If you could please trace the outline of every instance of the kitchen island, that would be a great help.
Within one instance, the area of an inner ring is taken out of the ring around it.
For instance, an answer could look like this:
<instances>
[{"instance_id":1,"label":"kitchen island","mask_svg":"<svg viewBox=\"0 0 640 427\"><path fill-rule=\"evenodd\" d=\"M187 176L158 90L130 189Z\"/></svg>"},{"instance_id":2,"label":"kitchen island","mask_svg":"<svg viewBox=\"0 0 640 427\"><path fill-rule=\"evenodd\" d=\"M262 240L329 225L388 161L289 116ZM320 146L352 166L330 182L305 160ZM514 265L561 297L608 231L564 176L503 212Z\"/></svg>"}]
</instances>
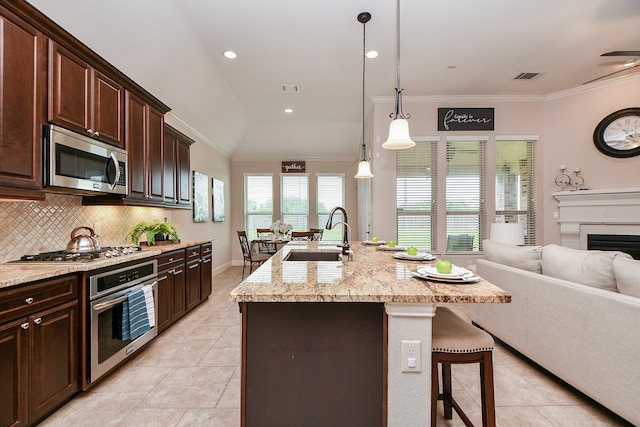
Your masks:
<instances>
[{"instance_id":1,"label":"kitchen island","mask_svg":"<svg viewBox=\"0 0 640 427\"><path fill-rule=\"evenodd\" d=\"M230 299L239 303L242 314L242 357L241 410L243 426L272 425L426 426L430 421L431 318L436 314L436 303L509 303L511 295L485 280L474 284L456 285L432 282L413 277L410 271L417 263L397 260L389 253L358 242L353 243L353 261L289 261L292 252L337 252L335 245L322 242L292 242L272 257L231 292ZM417 341L421 363L414 372L403 372L401 349L402 341Z\"/></svg>"}]
</instances>

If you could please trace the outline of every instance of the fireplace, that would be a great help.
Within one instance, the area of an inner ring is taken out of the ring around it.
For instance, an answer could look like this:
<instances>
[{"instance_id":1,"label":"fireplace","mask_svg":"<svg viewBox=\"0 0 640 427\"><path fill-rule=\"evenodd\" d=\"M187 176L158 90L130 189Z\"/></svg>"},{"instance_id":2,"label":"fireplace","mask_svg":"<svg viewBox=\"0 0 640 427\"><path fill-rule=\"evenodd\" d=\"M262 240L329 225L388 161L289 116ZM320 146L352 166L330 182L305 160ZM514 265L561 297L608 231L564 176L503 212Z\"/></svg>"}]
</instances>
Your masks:
<instances>
[{"instance_id":1,"label":"fireplace","mask_svg":"<svg viewBox=\"0 0 640 427\"><path fill-rule=\"evenodd\" d=\"M636 259L640 258L640 188L629 188L625 189L564 191L553 194L558 201L561 242L563 246L579 249L627 250L633 250L636 254L631 254Z\"/></svg>"},{"instance_id":2,"label":"fireplace","mask_svg":"<svg viewBox=\"0 0 640 427\"><path fill-rule=\"evenodd\" d=\"M640 259L640 236L638 235L601 234L587 234L587 249L614 251L621 251L631 255L635 260Z\"/></svg>"}]
</instances>

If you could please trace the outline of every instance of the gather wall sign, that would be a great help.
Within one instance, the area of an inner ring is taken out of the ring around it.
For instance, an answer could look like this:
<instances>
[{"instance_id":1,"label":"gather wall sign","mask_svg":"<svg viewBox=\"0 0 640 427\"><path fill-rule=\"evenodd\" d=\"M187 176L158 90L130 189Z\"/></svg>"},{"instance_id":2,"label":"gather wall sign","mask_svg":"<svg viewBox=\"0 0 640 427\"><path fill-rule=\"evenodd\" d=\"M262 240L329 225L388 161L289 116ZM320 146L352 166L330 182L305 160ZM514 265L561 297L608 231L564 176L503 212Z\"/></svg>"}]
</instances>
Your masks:
<instances>
[{"instance_id":1,"label":"gather wall sign","mask_svg":"<svg viewBox=\"0 0 640 427\"><path fill-rule=\"evenodd\" d=\"M305 173L306 169L306 165L305 161L283 161L282 164L282 173Z\"/></svg>"},{"instance_id":2,"label":"gather wall sign","mask_svg":"<svg viewBox=\"0 0 640 427\"><path fill-rule=\"evenodd\" d=\"M438 108L438 131L461 131L494 130L494 108Z\"/></svg>"}]
</instances>

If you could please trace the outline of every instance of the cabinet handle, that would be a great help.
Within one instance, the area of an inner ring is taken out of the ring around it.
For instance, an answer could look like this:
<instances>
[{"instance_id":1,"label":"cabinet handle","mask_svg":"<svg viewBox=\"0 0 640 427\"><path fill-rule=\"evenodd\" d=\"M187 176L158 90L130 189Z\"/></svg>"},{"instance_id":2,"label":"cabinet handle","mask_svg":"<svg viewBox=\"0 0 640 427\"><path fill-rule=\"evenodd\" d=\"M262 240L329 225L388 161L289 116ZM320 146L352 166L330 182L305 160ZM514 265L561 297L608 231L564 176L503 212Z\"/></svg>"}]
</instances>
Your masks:
<instances>
[{"instance_id":1,"label":"cabinet handle","mask_svg":"<svg viewBox=\"0 0 640 427\"><path fill-rule=\"evenodd\" d=\"M28 304L32 304L34 302L34 298L30 297L29 297L25 299L25 302Z\"/></svg>"},{"instance_id":2,"label":"cabinet handle","mask_svg":"<svg viewBox=\"0 0 640 427\"><path fill-rule=\"evenodd\" d=\"M38 325L40 325L42 321L42 318L38 317L39 318L34 319L34 323Z\"/></svg>"},{"instance_id":3,"label":"cabinet handle","mask_svg":"<svg viewBox=\"0 0 640 427\"><path fill-rule=\"evenodd\" d=\"M211 258L208 258L201 261L206 264L207 263L211 262Z\"/></svg>"},{"instance_id":4,"label":"cabinet handle","mask_svg":"<svg viewBox=\"0 0 640 427\"><path fill-rule=\"evenodd\" d=\"M171 262L175 259L172 257L168 259L168 262Z\"/></svg>"},{"instance_id":5,"label":"cabinet handle","mask_svg":"<svg viewBox=\"0 0 640 427\"><path fill-rule=\"evenodd\" d=\"M100 136L99 132L97 130L94 134L94 136L97 136L95 137Z\"/></svg>"},{"instance_id":6,"label":"cabinet handle","mask_svg":"<svg viewBox=\"0 0 640 427\"><path fill-rule=\"evenodd\" d=\"M93 134L93 132L91 128L89 128L88 130L87 128L87 133L92 134Z\"/></svg>"},{"instance_id":7,"label":"cabinet handle","mask_svg":"<svg viewBox=\"0 0 640 427\"><path fill-rule=\"evenodd\" d=\"M28 322L24 322L26 323L21 324L21 328L25 330L29 328L29 324Z\"/></svg>"},{"instance_id":8,"label":"cabinet handle","mask_svg":"<svg viewBox=\"0 0 640 427\"><path fill-rule=\"evenodd\" d=\"M192 269L198 267L198 265L196 264L192 264L194 265L190 265L189 268Z\"/></svg>"},{"instance_id":9,"label":"cabinet handle","mask_svg":"<svg viewBox=\"0 0 640 427\"><path fill-rule=\"evenodd\" d=\"M182 273L183 271L184 270L179 270L175 271L174 269L174 274L176 275Z\"/></svg>"},{"instance_id":10,"label":"cabinet handle","mask_svg":"<svg viewBox=\"0 0 640 427\"><path fill-rule=\"evenodd\" d=\"M171 269L166 272L169 274L175 274L175 269Z\"/></svg>"}]
</instances>

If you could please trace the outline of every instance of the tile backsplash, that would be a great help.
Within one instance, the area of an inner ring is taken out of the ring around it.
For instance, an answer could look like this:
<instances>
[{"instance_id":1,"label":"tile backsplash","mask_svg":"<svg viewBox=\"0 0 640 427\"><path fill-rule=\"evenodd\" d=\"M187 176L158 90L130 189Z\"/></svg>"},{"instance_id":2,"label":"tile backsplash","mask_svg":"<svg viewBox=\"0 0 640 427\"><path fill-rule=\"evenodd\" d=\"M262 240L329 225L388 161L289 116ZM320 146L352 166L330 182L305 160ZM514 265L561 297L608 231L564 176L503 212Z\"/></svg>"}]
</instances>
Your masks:
<instances>
[{"instance_id":1,"label":"tile backsplash","mask_svg":"<svg viewBox=\"0 0 640 427\"><path fill-rule=\"evenodd\" d=\"M65 249L74 228L84 226L92 228L98 236L98 240L102 246L116 246L131 242L126 239L127 234L131 227L138 222L158 219L162 220L167 215L167 210L159 208L120 206L82 206L82 197L47 193L45 202L0 202L0 262L6 262L18 259L23 255Z\"/></svg>"}]
</instances>

